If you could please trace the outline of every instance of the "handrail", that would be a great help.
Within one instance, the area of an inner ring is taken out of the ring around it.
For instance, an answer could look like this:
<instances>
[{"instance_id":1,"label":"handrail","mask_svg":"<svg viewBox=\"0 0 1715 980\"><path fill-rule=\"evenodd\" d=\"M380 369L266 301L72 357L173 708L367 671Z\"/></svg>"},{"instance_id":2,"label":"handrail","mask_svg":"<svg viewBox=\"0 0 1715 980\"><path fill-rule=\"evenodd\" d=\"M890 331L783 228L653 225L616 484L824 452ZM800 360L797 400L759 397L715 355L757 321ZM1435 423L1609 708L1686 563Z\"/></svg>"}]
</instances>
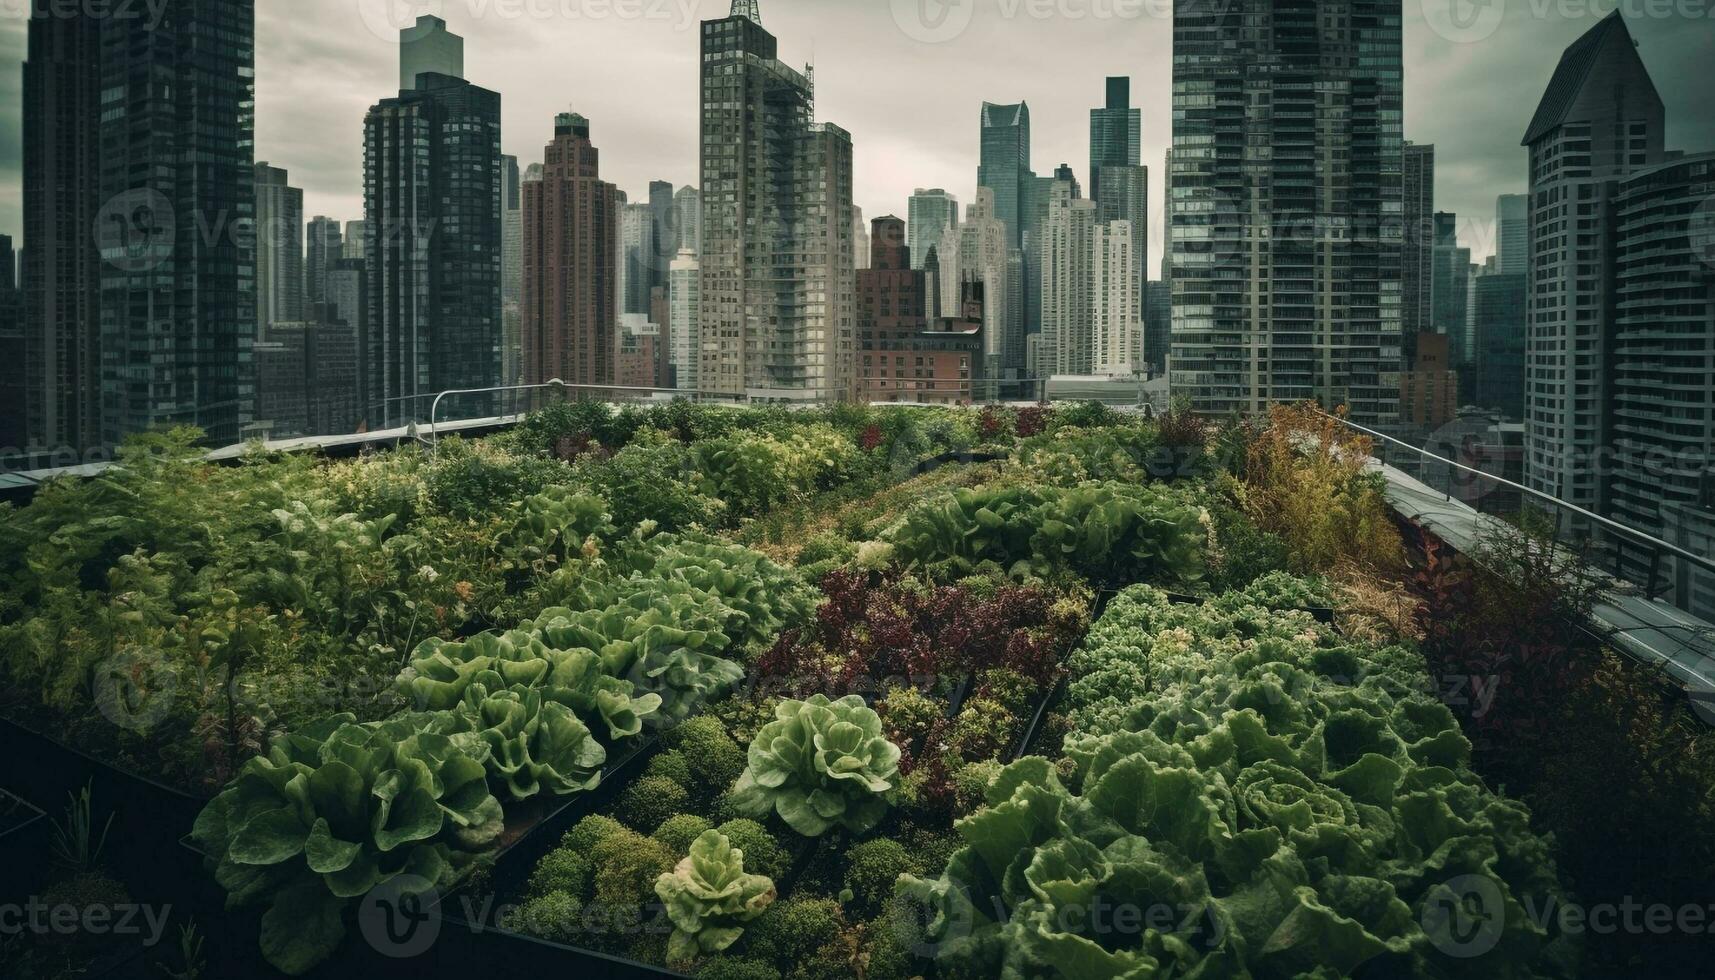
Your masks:
<instances>
[{"instance_id":1,"label":"handrail","mask_svg":"<svg viewBox=\"0 0 1715 980\"><path fill-rule=\"evenodd\" d=\"M1387 434L1370 429L1317 408L1317 413L1355 431L1393 443L1424 457L1541 499L1585 517L1643 544L1659 548L1715 573L1715 561L1663 540L1638 529L1603 516L1549 494L1443 457Z\"/></svg>"}]
</instances>

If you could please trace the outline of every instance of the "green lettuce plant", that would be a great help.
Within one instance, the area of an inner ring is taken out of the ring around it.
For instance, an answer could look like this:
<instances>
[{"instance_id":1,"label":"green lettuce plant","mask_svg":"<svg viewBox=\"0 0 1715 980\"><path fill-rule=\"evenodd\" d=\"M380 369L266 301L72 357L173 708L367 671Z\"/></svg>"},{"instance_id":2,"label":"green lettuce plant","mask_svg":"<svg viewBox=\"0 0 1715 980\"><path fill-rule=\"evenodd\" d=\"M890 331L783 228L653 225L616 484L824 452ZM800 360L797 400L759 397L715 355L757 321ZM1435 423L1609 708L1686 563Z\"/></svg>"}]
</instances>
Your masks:
<instances>
[{"instance_id":1,"label":"green lettuce plant","mask_svg":"<svg viewBox=\"0 0 1715 980\"><path fill-rule=\"evenodd\" d=\"M447 710L463 703L472 684L485 673L499 676L498 685L490 678L486 685L490 691L537 689L544 700L569 707L585 725L611 742L635 736L661 705L658 694L638 694L632 682L612 675L604 658L594 650L569 643L567 648L552 648L527 631L515 630L504 633L486 632L456 643L433 638L419 645L397 682L398 691L420 710Z\"/></svg>"},{"instance_id":2,"label":"green lettuce plant","mask_svg":"<svg viewBox=\"0 0 1715 980\"><path fill-rule=\"evenodd\" d=\"M344 937L343 912L350 901L395 878L405 887L434 888L454 880L476 851L491 845L503 827L501 805L487 789L487 744L472 735L443 735L434 716L411 716L384 723L357 725L348 714L276 740L267 754L247 762L237 778L200 813L191 834L227 895L228 909L265 904L260 941L265 959L287 974L302 974L330 955Z\"/></svg>"},{"instance_id":3,"label":"green lettuce plant","mask_svg":"<svg viewBox=\"0 0 1715 980\"><path fill-rule=\"evenodd\" d=\"M922 568L938 579L950 580L994 570L1020 580L1045 578L1064 568L1104 584L1150 580L1191 583L1203 575L1203 550L1207 541L1201 513L1167 489L1111 483L1087 483L1069 488L1011 485L973 490L961 488L929 499L910 510L883 537L899 562L909 568Z\"/></svg>"},{"instance_id":4,"label":"green lettuce plant","mask_svg":"<svg viewBox=\"0 0 1715 980\"><path fill-rule=\"evenodd\" d=\"M774 882L765 875L747 873L744 869L744 854L717 830L704 831L690 846L689 854L670 873L662 874L655 883L655 892L664 904L674 928L668 942L668 961L683 965L729 948L742 936L744 925L757 918L776 897Z\"/></svg>"},{"instance_id":5,"label":"green lettuce plant","mask_svg":"<svg viewBox=\"0 0 1715 980\"><path fill-rule=\"evenodd\" d=\"M838 827L855 834L871 830L887 812L890 794L898 784L900 748L883 737L881 718L854 694L831 702L825 695L816 695L805 701L784 700L776 707L776 720L762 727L750 745L747 768L733 789L732 804L742 813L759 818L774 810L796 832L814 838Z\"/></svg>"},{"instance_id":6,"label":"green lettuce plant","mask_svg":"<svg viewBox=\"0 0 1715 980\"><path fill-rule=\"evenodd\" d=\"M1270 613L1255 596L1235 595L1200 606L1176 606L1155 590L1139 587L1117 597L1072 663L1075 729L1063 748L1071 766L1069 783L1044 759L1025 759L1003 770L988 787L985 808L956 824L964 844L937 880L907 879L902 894L932 909L930 936L947 966L979 975L1011 977L1252 976L1459 976L1478 966L1484 975L1526 977L1575 976L1576 945L1526 912L1559 901L1560 886L1549 843L1531 830L1528 810L1491 792L1469 768L1470 747L1447 708L1422 693L1422 665L1401 651L1353 648L1303 613ZM1084 914L1099 902L1111 908L1179 909L1174 921L1123 929ZM1463 960L1453 917L1476 914L1492 945L1479 960ZM1483 909L1466 908L1472 882L1480 882ZM1106 663L1124 665L1091 685Z\"/></svg>"},{"instance_id":7,"label":"green lettuce plant","mask_svg":"<svg viewBox=\"0 0 1715 980\"><path fill-rule=\"evenodd\" d=\"M551 557L561 560L599 548L600 542L614 537L617 533L604 500L566 485L552 486L520 502L513 526L503 542L527 561L537 561Z\"/></svg>"},{"instance_id":8,"label":"green lettuce plant","mask_svg":"<svg viewBox=\"0 0 1715 980\"><path fill-rule=\"evenodd\" d=\"M663 725L683 721L702 704L738 683L745 676L741 667L719 655L729 647L728 637L720 629L720 603L709 596L698 598L688 593L658 594L640 589L607 609L580 611L562 607L544 610L538 618L519 627L552 650L590 650L599 655L604 673L630 681L636 689L659 696L658 712L646 720Z\"/></svg>"},{"instance_id":9,"label":"green lettuce plant","mask_svg":"<svg viewBox=\"0 0 1715 980\"><path fill-rule=\"evenodd\" d=\"M489 754L486 763L492 785L509 800L523 800L541 793L561 795L592 789L599 783L601 771L607 757L606 751L571 707L544 698L541 689L506 687L500 675L491 673L479 675L468 689L457 712L461 723L487 743Z\"/></svg>"}]
</instances>

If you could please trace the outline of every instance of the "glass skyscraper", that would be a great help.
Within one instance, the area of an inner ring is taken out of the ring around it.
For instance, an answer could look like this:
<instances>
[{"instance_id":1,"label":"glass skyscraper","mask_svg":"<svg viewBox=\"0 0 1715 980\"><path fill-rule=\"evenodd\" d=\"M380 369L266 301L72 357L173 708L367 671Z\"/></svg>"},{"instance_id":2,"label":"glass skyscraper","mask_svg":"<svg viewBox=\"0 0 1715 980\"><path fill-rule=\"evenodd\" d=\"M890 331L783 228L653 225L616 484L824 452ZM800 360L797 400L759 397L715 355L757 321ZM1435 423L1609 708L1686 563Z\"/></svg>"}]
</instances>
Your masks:
<instances>
[{"instance_id":1,"label":"glass skyscraper","mask_svg":"<svg viewBox=\"0 0 1715 980\"><path fill-rule=\"evenodd\" d=\"M360 361L366 419L372 429L428 417L434 395L443 390L494 387L501 379L502 156L500 150L501 96L458 77L430 72L415 76L414 87L371 107L365 121L364 176L368 304ZM445 417L483 415L493 399L465 397L444 405Z\"/></svg>"},{"instance_id":2,"label":"glass skyscraper","mask_svg":"<svg viewBox=\"0 0 1715 980\"><path fill-rule=\"evenodd\" d=\"M1401 362L1401 249L1402 85L1400 0L1338 0L1319 4L1242 0L1216 5L1184 0L1174 3L1174 123L1170 215L1174 309L1172 387L1202 413L1255 412L1275 403L1311 400L1350 407L1354 420L1391 425L1398 415Z\"/></svg>"}]
</instances>

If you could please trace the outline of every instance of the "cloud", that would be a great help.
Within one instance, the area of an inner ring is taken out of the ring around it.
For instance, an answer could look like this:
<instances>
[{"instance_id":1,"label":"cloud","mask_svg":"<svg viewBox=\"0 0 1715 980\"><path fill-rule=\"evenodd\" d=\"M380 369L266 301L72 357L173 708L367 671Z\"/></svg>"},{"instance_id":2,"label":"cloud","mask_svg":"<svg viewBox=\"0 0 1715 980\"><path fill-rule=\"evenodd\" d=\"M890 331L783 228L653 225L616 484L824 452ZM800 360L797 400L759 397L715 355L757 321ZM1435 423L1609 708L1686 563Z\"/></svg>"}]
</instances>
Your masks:
<instances>
[{"instance_id":1,"label":"cloud","mask_svg":"<svg viewBox=\"0 0 1715 980\"><path fill-rule=\"evenodd\" d=\"M925 42L911 24L912 10L936 12L943 0L760 0L763 23L779 38L784 61L816 64L818 116L852 131L856 156L856 202L867 215L904 214L913 187L941 185L968 203L974 195L980 102L1028 100L1032 111L1035 168L1044 174L1066 161L1087 185L1089 109L1100 103L1106 74L1129 74L1144 120L1143 161L1151 170L1152 269L1161 251L1162 160L1171 139L1171 24L1167 0L947 0L949 9L969 11L969 22L948 41ZM555 113L572 107L590 117L605 176L636 196L654 179L697 182L698 20L726 15L730 0L423 0L438 4L453 30L466 37L466 76L503 94L503 147L526 163L539 159ZM1471 219L1490 220L1496 195L1525 189L1525 157L1517 142L1563 48L1613 7L1580 0L1497 0L1506 14L1487 38L1463 44L1437 34L1424 14L1449 0L1403 0L1407 138L1437 144L1437 207ZM369 105L392 94L397 83L396 44L367 26L365 7L384 0L258 1L257 158L286 168L306 193L306 212L347 220L361 217L362 119ZM1668 107L1670 147L1715 149L1715 114L1693 108L1709 37L1704 0L1676 0L1678 15L1657 19L1641 1L1629 0L1632 31ZM19 234L20 72L0 70L0 233ZM0 17L0 58L15 66L24 56L23 22ZM1471 241L1479 261L1490 245Z\"/></svg>"}]
</instances>

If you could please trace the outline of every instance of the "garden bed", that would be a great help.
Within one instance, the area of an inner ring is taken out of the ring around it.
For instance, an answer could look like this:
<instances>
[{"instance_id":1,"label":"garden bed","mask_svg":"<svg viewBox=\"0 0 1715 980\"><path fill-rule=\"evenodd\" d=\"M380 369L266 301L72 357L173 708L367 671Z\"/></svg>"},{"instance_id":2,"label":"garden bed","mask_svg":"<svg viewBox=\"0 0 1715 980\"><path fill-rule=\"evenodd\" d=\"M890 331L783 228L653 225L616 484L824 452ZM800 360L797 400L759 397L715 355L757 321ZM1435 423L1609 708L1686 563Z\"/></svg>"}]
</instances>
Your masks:
<instances>
[{"instance_id":1,"label":"garden bed","mask_svg":"<svg viewBox=\"0 0 1715 980\"><path fill-rule=\"evenodd\" d=\"M1418 690L1427 674L1411 638L1383 614L1400 550L1373 488L1340 451L1316 453L1292 427L1216 429L1176 415L1145 423L1090 406L1063 410L616 411L581 403L538 414L503 436L345 463L274 457L218 473L187 459L170 437L84 488L49 487L27 511L0 511L0 540L32 563L0 563L2 679L36 704L16 717L76 718L78 731L101 731L88 691L120 648L127 678L173 677L178 695L122 753L128 764L159 759L123 807L147 811L144 789L221 793L180 826L206 858L220 932L255 937L274 968L329 976L373 972L377 951L343 934L356 902L387 881L417 880L453 931L437 960L612 976L725 978L1046 975L1060 956L1089 957L1110 972L1457 976L1423 916L1439 894L1426 865L1500 874L1506 893L1535 900L1562 894L1548 844L1529 830L1529 812L1488 788L1447 709ZM1064 861L1094 881L1119 866L1165 888L1202 882L1199 894L1132 896L1199 903L1233 941L1158 928L1137 937L1093 937L1075 926L1018 931L1052 912L1016 887ZM1547 977L1560 936L1509 932L1506 955ZM970 888L997 886L1004 922L962 905ZM1209 849L1180 822L1207 818L1240 850ZM990 829L1030 862L991 868ZM944 944L935 912L966 916L972 931ZM257 973L256 954L220 962Z\"/></svg>"}]
</instances>

